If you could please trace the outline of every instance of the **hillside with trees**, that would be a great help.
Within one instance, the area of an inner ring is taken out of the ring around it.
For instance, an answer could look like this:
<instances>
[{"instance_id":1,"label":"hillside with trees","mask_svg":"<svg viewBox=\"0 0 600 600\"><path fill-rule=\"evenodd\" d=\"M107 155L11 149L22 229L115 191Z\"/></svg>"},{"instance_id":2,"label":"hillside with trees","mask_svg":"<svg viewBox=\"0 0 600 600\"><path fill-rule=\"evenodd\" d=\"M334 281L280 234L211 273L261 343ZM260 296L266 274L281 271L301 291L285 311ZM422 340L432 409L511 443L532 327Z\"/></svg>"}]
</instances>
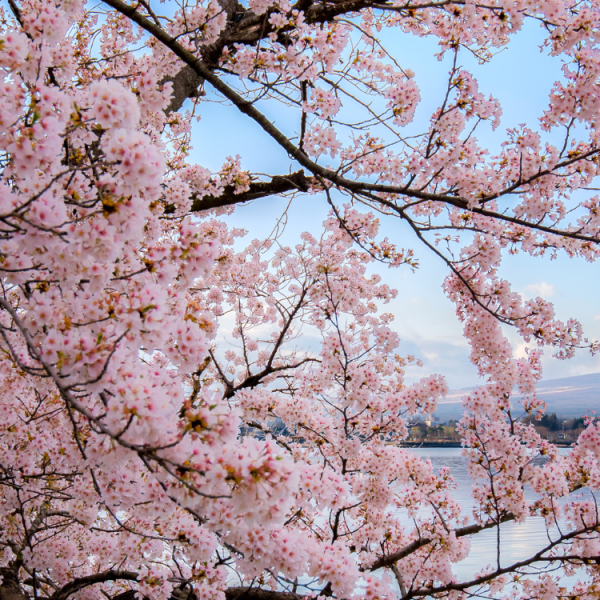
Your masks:
<instances>
[{"instance_id":1,"label":"hillside with trees","mask_svg":"<svg viewBox=\"0 0 600 600\"><path fill-rule=\"evenodd\" d=\"M544 380L536 383L536 396L544 402L547 412L552 412L561 417L570 419L600 414L600 373L557 379ZM449 391L447 395L439 401L436 410L436 414L441 420L458 419L462 416L462 398L472 392L473 388Z\"/></svg>"}]
</instances>

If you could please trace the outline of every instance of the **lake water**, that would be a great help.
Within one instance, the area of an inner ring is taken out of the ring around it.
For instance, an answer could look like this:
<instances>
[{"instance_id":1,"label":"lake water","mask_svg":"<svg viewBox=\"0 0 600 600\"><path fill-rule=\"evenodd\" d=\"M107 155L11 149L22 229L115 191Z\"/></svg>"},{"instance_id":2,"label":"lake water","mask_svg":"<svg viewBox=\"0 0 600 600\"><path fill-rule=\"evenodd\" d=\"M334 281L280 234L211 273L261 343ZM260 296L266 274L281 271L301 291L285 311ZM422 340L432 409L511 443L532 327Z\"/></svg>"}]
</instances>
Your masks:
<instances>
[{"instance_id":1,"label":"lake water","mask_svg":"<svg viewBox=\"0 0 600 600\"><path fill-rule=\"evenodd\" d=\"M526 558L544 547L548 542L548 533L543 517L530 517L523 523L506 523L501 526L501 563L503 567ZM452 494L463 508L465 516L470 516L473 505L471 494L472 480L467 471L467 459L461 455L461 448L419 448L414 450L420 457L430 459L434 468L449 467L457 487ZM496 565L496 529L491 529L479 533L471 537L471 551L467 558L453 567L454 573L461 579L471 576L489 564ZM533 500L537 497L530 489L528 496ZM568 454L568 448L560 449L561 454ZM553 538L557 537L555 528L551 533Z\"/></svg>"}]
</instances>

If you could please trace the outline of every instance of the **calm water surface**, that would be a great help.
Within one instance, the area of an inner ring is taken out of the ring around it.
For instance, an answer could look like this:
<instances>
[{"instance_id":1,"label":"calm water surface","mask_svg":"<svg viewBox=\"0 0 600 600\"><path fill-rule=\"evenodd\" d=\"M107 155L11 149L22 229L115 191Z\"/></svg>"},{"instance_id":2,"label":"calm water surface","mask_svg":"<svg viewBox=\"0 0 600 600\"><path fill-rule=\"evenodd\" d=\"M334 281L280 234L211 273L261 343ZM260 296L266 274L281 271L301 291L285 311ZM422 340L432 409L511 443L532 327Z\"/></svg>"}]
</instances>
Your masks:
<instances>
[{"instance_id":1,"label":"calm water surface","mask_svg":"<svg viewBox=\"0 0 600 600\"><path fill-rule=\"evenodd\" d=\"M506 523L501 526L501 566L505 567L517 561L525 559L548 544L548 534L543 517L530 517L523 523ZM461 448L419 448L414 450L420 457L430 459L434 468L448 467L458 488L452 493L463 508L465 516L470 516L473 505L471 494L472 480L467 471L467 460L461 454ZM461 579L471 576L489 564L496 565L496 529L481 532L471 537L471 552L465 560L454 565L454 573ZM555 527L550 533L553 539L556 539L557 531ZM561 454L566 454L568 449L560 449ZM535 499L535 495L530 489L530 498Z\"/></svg>"}]
</instances>

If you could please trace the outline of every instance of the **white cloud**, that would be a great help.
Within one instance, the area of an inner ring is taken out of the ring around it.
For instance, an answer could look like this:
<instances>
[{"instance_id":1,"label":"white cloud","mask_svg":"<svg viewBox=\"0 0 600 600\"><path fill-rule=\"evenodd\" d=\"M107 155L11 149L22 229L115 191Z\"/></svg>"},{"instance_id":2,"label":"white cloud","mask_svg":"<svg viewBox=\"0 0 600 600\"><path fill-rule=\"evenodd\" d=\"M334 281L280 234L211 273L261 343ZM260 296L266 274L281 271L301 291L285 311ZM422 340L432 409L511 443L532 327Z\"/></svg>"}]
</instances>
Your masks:
<instances>
[{"instance_id":1,"label":"white cloud","mask_svg":"<svg viewBox=\"0 0 600 600\"><path fill-rule=\"evenodd\" d=\"M513 343L513 351L515 358L525 358L528 356L527 351L529 347L529 344L518 338L517 341Z\"/></svg>"},{"instance_id":2,"label":"white cloud","mask_svg":"<svg viewBox=\"0 0 600 600\"><path fill-rule=\"evenodd\" d=\"M546 283L545 281L540 281L542 282L531 284L526 286L526 290L533 296L540 296L544 298L547 298L555 294L555 286L551 284Z\"/></svg>"}]
</instances>

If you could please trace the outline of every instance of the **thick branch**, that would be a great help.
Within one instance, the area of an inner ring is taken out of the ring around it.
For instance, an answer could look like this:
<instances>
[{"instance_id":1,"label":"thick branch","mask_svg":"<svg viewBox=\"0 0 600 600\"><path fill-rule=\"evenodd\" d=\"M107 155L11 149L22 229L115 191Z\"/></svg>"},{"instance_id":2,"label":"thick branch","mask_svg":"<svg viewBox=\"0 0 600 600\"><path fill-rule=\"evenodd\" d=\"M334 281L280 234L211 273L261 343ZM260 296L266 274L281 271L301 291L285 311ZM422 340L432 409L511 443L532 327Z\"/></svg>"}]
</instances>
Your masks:
<instances>
[{"instance_id":1,"label":"thick branch","mask_svg":"<svg viewBox=\"0 0 600 600\"><path fill-rule=\"evenodd\" d=\"M304 597L297 594L289 592L267 590L258 588L240 587L232 587L225 590L225 594L226 600L300 600Z\"/></svg>"},{"instance_id":2,"label":"thick branch","mask_svg":"<svg viewBox=\"0 0 600 600\"><path fill-rule=\"evenodd\" d=\"M502 575L517 573L519 569L541 562L546 563L550 563L554 561L582 561L597 562L600 560L600 556L583 556L571 555L567 558L559 556L548 555L547 553L563 542L576 538L576 536L587 533L596 529L595 527L584 527L582 529L563 535L558 539L550 542L547 546L529 558L521 561L516 562L507 567L502 568L498 567L495 571L476 577L470 581L462 582L457 582L437 587L433 586L409 591L407 598L418 597L430 597L436 594L452 591L461 591L488 583Z\"/></svg>"},{"instance_id":3,"label":"thick branch","mask_svg":"<svg viewBox=\"0 0 600 600\"><path fill-rule=\"evenodd\" d=\"M2 582L0 586L0 600L27 600L27 596L24 594L19 585L18 579L15 574L13 569L6 567L0 568L0 577L2 577Z\"/></svg>"},{"instance_id":4,"label":"thick branch","mask_svg":"<svg viewBox=\"0 0 600 600\"><path fill-rule=\"evenodd\" d=\"M252 182L247 191L239 193L235 193L234 186L226 186L222 194L218 196L209 195L194 199L191 209L192 213L247 202L256 199L292 191L308 192L309 188L314 182L311 178L307 178L303 170L288 175L280 176L274 176L270 182ZM174 212L175 207L169 204L165 209L165 214L170 214Z\"/></svg>"},{"instance_id":5,"label":"thick branch","mask_svg":"<svg viewBox=\"0 0 600 600\"><path fill-rule=\"evenodd\" d=\"M432 542L431 538L419 538L401 549L391 554L382 557L373 563L370 568L365 570L375 571L381 568L390 567L399 560L413 553L422 547ZM457 537L463 537L476 534L482 531L498 526L503 523L514 521L517 516L510 512L505 514L497 521L493 521L483 524L474 524L455 529L454 532ZM570 494L579 490L584 486L580 481L570 487ZM532 512L539 508L541 501L537 501L529 508Z\"/></svg>"},{"instance_id":6,"label":"thick branch","mask_svg":"<svg viewBox=\"0 0 600 600\"><path fill-rule=\"evenodd\" d=\"M110 570L95 574L78 578L68 583L50 597L50 600L65 600L71 595L89 586L110 581L124 580L131 581L137 581L139 576L134 572L115 570Z\"/></svg>"},{"instance_id":7,"label":"thick branch","mask_svg":"<svg viewBox=\"0 0 600 600\"><path fill-rule=\"evenodd\" d=\"M429 538L423 537L415 540L403 548L393 553L383 557L374 562L368 570L373 571L388 567L392 567L397 561L415 552L424 546L430 544L433 540ZM463 537L476 534L484 530L499 526L502 523L512 521L517 517L511 513L501 517L499 522L495 521L480 525L475 524L455 529L454 532L457 537Z\"/></svg>"},{"instance_id":8,"label":"thick branch","mask_svg":"<svg viewBox=\"0 0 600 600\"><path fill-rule=\"evenodd\" d=\"M166 78L160 81L161 86L168 82L173 83L173 91L170 103L163 111L168 115L179 110L186 100L200 95L199 89L205 79L196 73L190 66L186 65L174 76Z\"/></svg>"},{"instance_id":9,"label":"thick branch","mask_svg":"<svg viewBox=\"0 0 600 600\"><path fill-rule=\"evenodd\" d=\"M294 593L282 591L275 591L252 587L230 587L224 591L226 600L302 600L307 597ZM137 594L136 590L129 590L113 597L113 600L135 600ZM180 590L175 590L170 600L182 600L194 598L194 596L176 593ZM144 600L150 600L145 597Z\"/></svg>"},{"instance_id":10,"label":"thick branch","mask_svg":"<svg viewBox=\"0 0 600 600\"><path fill-rule=\"evenodd\" d=\"M468 200L454 195L430 193L403 186L372 183L350 180L327 168L313 161L301 150L261 112L253 105L217 76L207 64L185 48L163 29L139 13L136 8L120 0L104 0L104 2L134 21L163 44L207 81L219 92L236 106L238 110L252 119L283 149L301 165L315 175L320 176L338 186L354 192L374 192L388 194L397 194L422 200L441 202L496 219L509 222L532 229L596 244L600 243L597 237L581 234L576 231L560 230L493 211L471 206ZM403 209L382 198L374 197L374 199L393 208L403 217ZM600 150L595 149L586 154L587 159L597 154ZM333 8L344 5L353 3L341 3ZM506 192L502 191L495 196L501 196ZM520 185L526 185L529 181L523 181ZM564 166L559 163L554 169ZM354 3L357 7L362 3ZM483 198L483 203L489 199Z\"/></svg>"}]
</instances>

